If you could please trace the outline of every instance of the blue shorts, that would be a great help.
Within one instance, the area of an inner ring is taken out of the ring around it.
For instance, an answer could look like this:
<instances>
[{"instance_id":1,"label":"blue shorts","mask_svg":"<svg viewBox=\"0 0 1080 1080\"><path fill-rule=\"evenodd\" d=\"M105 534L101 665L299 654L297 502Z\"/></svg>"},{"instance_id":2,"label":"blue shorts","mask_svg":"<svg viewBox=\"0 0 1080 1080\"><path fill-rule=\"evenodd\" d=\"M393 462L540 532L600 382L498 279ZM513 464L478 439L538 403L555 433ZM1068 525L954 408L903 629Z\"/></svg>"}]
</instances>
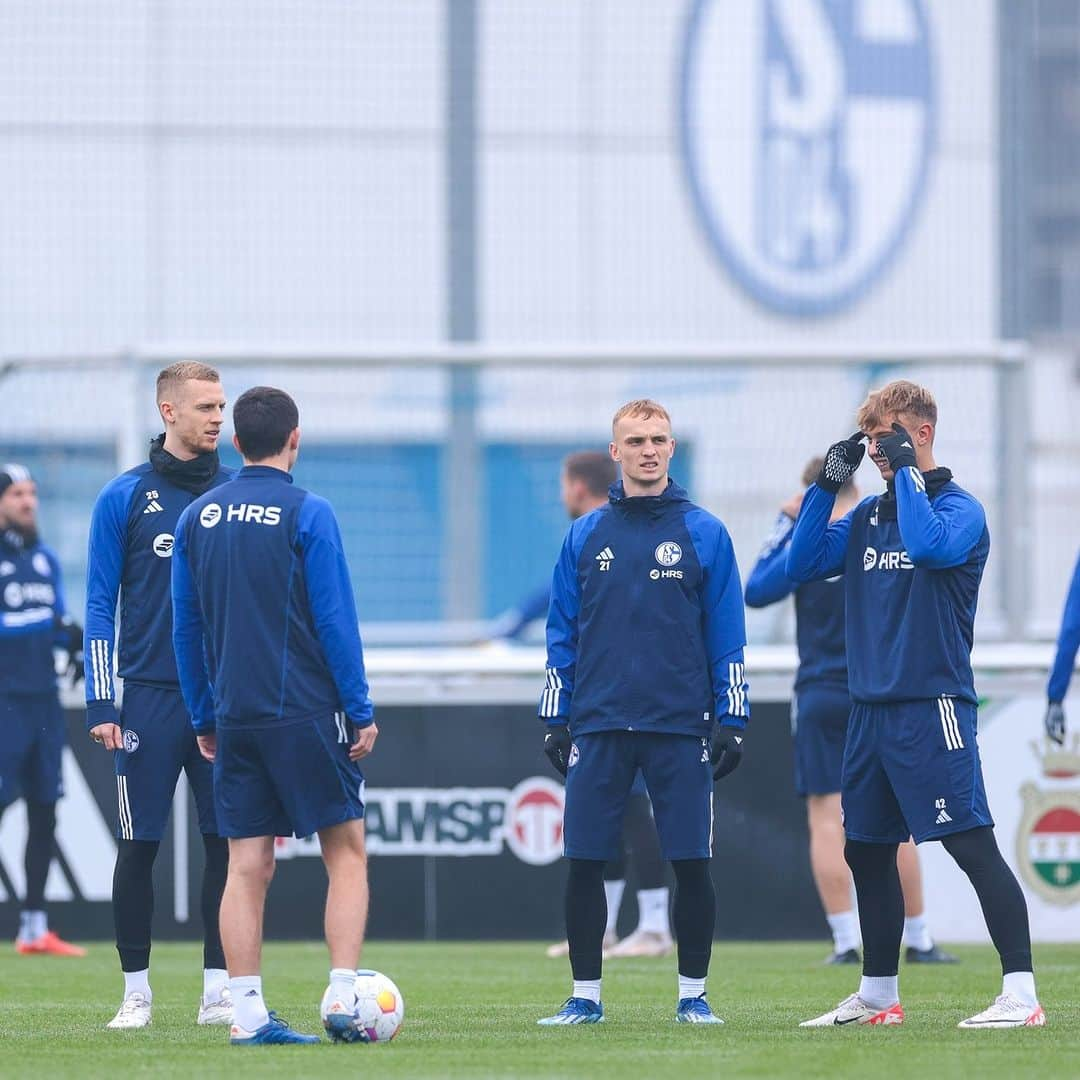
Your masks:
<instances>
[{"instance_id":1,"label":"blue shorts","mask_svg":"<svg viewBox=\"0 0 1080 1080\"><path fill-rule=\"evenodd\" d=\"M993 824L986 797L977 742L977 706L953 697L882 705L852 705L842 776L842 804L846 836L852 839L875 843L900 843L910 836L921 842Z\"/></svg>"},{"instance_id":2,"label":"blue shorts","mask_svg":"<svg viewBox=\"0 0 1080 1080\"><path fill-rule=\"evenodd\" d=\"M709 740L694 736L622 731L605 731L574 736L566 782L564 821L565 855L570 858L609 861L621 856L624 811L639 768L651 800L663 857L667 860L702 859L711 857L713 817L713 783Z\"/></svg>"},{"instance_id":3,"label":"blue shorts","mask_svg":"<svg viewBox=\"0 0 1080 1080\"><path fill-rule=\"evenodd\" d=\"M794 774L796 791L801 796L837 793L841 790L842 763L851 703L847 688L824 684L798 688L793 699L791 715L794 744Z\"/></svg>"},{"instance_id":4,"label":"blue shorts","mask_svg":"<svg viewBox=\"0 0 1080 1080\"><path fill-rule=\"evenodd\" d=\"M212 766L199 753L189 715L179 689L129 682L125 685L120 721L124 748L114 752L118 802L117 838L144 841L160 841L164 834L172 806L177 781L181 772L185 772L195 801L201 833L212 836L218 832L214 809L212 786Z\"/></svg>"},{"instance_id":5,"label":"blue shorts","mask_svg":"<svg viewBox=\"0 0 1080 1080\"><path fill-rule=\"evenodd\" d=\"M214 772L215 798L222 836L237 838L293 835L306 838L320 830L364 816L364 778L359 765L348 758L348 749L355 740L355 729L342 713L326 713L321 716L261 727L218 727Z\"/></svg>"},{"instance_id":6,"label":"blue shorts","mask_svg":"<svg viewBox=\"0 0 1080 1080\"><path fill-rule=\"evenodd\" d=\"M62 774L62 755L65 742L65 719L57 697L55 693L41 696L0 696L0 809L21 797L31 802L53 804L63 795Z\"/></svg>"}]
</instances>

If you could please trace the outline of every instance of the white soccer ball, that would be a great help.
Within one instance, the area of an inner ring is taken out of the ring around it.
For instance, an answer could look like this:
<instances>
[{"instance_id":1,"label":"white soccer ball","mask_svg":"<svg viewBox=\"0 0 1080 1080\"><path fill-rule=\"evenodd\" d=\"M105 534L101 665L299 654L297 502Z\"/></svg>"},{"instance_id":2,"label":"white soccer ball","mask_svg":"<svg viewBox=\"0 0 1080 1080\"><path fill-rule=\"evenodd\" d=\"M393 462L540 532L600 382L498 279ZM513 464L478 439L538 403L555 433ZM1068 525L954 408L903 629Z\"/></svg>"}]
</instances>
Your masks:
<instances>
[{"instance_id":1,"label":"white soccer ball","mask_svg":"<svg viewBox=\"0 0 1080 1080\"><path fill-rule=\"evenodd\" d=\"M357 972L355 983L356 1003L353 1021L356 1034L355 1041L365 1043L385 1043L393 1039L400 1029L404 1015L404 1000L396 984L384 974L371 970L364 969ZM327 998L324 994L321 1012L326 1020Z\"/></svg>"}]
</instances>

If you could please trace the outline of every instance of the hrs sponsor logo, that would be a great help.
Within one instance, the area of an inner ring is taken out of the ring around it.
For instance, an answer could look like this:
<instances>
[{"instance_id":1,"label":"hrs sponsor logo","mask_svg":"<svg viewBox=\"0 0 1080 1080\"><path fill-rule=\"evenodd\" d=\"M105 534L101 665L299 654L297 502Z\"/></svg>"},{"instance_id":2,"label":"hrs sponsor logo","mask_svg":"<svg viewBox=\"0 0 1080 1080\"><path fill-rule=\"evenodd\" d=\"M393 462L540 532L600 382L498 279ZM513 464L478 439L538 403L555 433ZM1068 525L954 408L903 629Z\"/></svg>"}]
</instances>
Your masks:
<instances>
[{"instance_id":1,"label":"hrs sponsor logo","mask_svg":"<svg viewBox=\"0 0 1080 1080\"><path fill-rule=\"evenodd\" d=\"M230 504L223 510L219 504L211 503L205 506L199 516L200 524L205 528L214 528L223 518L229 522L251 523L272 526L280 525L282 508L278 506L267 506L250 503Z\"/></svg>"},{"instance_id":2,"label":"hrs sponsor logo","mask_svg":"<svg viewBox=\"0 0 1080 1080\"><path fill-rule=\"evenodd\" d=\"M868 546L865 550L863 558L864 571L881 570L887 571L904 570L914 570L914 565L906 551L883 551L879 553L875 548Z\"/></svg>"}]
</instances>

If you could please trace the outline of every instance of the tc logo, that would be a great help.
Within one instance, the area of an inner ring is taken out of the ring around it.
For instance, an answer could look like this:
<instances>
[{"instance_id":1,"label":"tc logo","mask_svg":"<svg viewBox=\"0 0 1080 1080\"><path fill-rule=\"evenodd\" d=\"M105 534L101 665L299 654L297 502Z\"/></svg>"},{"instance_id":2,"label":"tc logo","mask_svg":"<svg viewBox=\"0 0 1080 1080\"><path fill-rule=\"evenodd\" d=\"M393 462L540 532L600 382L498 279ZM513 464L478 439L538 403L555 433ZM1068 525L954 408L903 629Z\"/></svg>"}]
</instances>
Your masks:
<instances>
[{"instance_id":1,"label":"tc logo","mask_svg":"<svg viewBox=\"0 0 1080 1080\"><path fill-rule=\"evenodd\" d=\"M212 528L218 524L222 517L222 509L220 505L216 503L208 503L201 511L199 517L200 524L206 528Z\"/></svg>"},{"instance_id":2,"label":"tc logo","mask_svg":"<svg viewBox=\"0 0 1080 1080\"><path fill-rule=\"evenodd\" d=\"M742 287L767 308L791 314L822 315L847 307L876 281L905 244L923 197L934 139L935 96L930 33L923 0L740 0L694 0L684 40L681 79L681 150L695 209L715 252Z\"/></svg>"},{"instance_id":3,"label":"tc logo","mask_svg":"<svg viewBox=\"0 0 1080 1080\"><path fill-rule=\"evenodd\" d=\"M654 553L656 561L661 565L667 567L675 566L682 558L682 550L679 544L673 541L667 541L659 544Z\"/></svg>"},{"instance_id":4,"label":"tc logo","mask_svg":"<svg viewBox=\"0 0 1080 1080\"><path fill-rule=\"evenodd\" d=\"M563 853L563 834L564 788L546 778L532 777L523 781L509 792L506 803L504 834L507 847L521 860L532 865L545 865L557 861Z\"/></svg>"},{"instance_id":5,"label":"tc logo","mask_svg":"<svg viewBox=\"0 0 1080 1080\"><path fill-rule=\"evenodd\" d=\"M165 558L171 557L174 545L174 538L172 534L162 533L154 537L152 548L154 552L158 557Z\"/></svg>"}]
</instances>

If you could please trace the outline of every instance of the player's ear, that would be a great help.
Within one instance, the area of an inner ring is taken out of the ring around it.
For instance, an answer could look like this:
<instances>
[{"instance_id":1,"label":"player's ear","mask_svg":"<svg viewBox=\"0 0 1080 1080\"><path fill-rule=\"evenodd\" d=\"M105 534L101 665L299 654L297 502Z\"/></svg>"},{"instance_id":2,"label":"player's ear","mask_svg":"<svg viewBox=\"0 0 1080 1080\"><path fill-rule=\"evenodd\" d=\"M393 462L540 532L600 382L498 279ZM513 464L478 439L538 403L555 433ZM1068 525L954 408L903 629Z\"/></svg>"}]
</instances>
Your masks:
<instances>
[{"instance_id":1,"label":"player's ear","mask_svg":"<svg viewBox=\"0 0 1080 1080\"><path fill-rule=\"evenodd\" d=\"M301 430L299 426L290 433L289 440L289 449L294 452L298 450L300 442Z\"/></svg>"},{"instance_id":2,"label":"player's ear","mask_svg":"<svg viewBox=\"0 0 1080 1080\"><path fill-rule=\"evenodd\" d=\"M235 449L243 456L243 454L238 437L235 433L232 437L232 443Z\"/></svg>"},{"instance_id":3,"label":"player's ear","mask_svg":"<svg viewBox=\"0 0 1080 1080\"><path fill-rule=\"evenodd\" d=\"M609 442L609 453L613 461L619 461L620 459L618 447L615 441Z\"/></svg>"},{"instance_id":4,"label":"player's ear","mask_svg":"<svg viewBox=\"0 0 1080 1080\"><path fill-rule=\"evenodd\" d=\"M675 452L676 448L676 441L674 437L672 437L669 442L670 448L670 457L674 457Z\"/></svg>"}]
</instances>

